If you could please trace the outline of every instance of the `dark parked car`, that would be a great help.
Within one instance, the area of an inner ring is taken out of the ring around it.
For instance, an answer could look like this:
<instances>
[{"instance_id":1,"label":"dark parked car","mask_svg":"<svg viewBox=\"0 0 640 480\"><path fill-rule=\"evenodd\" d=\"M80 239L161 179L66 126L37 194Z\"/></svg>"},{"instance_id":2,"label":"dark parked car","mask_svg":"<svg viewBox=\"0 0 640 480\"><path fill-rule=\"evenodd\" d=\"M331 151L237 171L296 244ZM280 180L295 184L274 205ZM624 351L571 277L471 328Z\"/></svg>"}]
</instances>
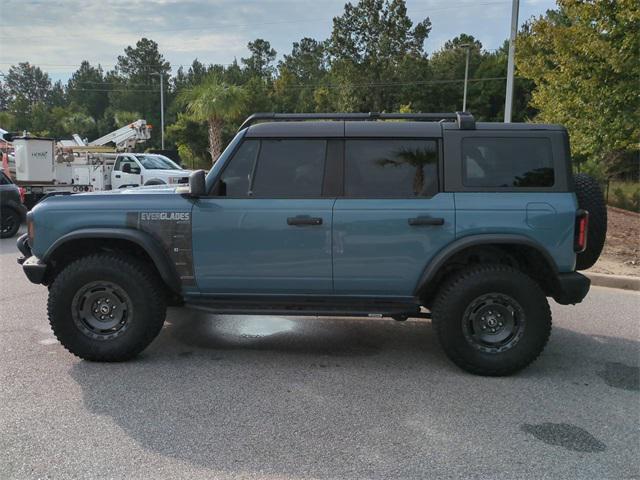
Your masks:
<instances>
[{"instance_id":1,"label":"dark parked car","mask_svg":"<svg viewBox=\"0 0 640 480\"><path fill-rule=\"evenodd\" d=\"M9 238L16 235L22 222L25 218L26 214L26 208L22 202L19 187L12 182L3 172L0 172L0 205L1 217L0 222L1 226L0 231L0 238Z\"/></svg>"}]
</instances>

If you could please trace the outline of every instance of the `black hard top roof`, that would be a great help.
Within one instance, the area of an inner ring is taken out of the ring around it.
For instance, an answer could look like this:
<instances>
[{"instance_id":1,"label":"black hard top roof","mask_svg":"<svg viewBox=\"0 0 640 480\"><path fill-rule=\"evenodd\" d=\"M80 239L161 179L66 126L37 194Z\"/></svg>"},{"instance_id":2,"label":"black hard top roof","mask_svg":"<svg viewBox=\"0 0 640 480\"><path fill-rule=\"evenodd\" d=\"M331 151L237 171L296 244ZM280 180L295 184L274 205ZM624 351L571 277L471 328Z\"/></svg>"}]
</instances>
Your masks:
<instances>
[{"instance_id":1,"label":"black hard top roof","mask_svg":"<svg viewBox=\"0 0 640 480\"><path fill-rule=\"evenodd\" d=\"M368 113L256 113L247 118L239 129L246 129L246 137L310 137L428 137L432 138L442 137L444 131L499 130L504 131L565 130L561 125L526 123L475 122L474 116L467 112L437 113L385 113L372 112Z\"/></svg>"},{"instance_id":2,"label":"black hard top roof","mask_svg":"<svg viewBox=\"0 0 640 480\"><path fill-rule=\"evenodd\" d=\"M355 121L288 121L289 122L258 123L247 128L246 137L277 138L290 137L309 138L376 137L441 138L444 130L449 131L460 131L454 122L424 122L402 121L395 122ZM565 130L564 126L552 124L522 123L477 122L475 130L480 131L532 131L539 130L554 131Z\"/></svg>"},{"instance_id":3,"label":"black hard top roof","mask_svg":"<svg viewBox=\"0 0 640 480\"><path fill-rule=\"evenodd\" d=\"M247 131L246 137L345 137L442 137L442 131L441 124L437 122L383 122L361 121L293 121L289 122L260 123L250 126Z\"/></svg>"}]
</instances>

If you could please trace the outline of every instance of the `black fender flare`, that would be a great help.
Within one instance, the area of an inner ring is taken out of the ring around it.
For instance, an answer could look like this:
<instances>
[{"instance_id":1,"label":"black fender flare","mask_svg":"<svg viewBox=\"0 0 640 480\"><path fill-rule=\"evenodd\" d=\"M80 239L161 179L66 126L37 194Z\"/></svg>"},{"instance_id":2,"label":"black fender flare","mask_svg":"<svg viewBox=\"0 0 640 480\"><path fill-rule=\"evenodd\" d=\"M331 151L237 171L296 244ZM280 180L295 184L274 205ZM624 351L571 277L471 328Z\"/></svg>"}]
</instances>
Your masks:
<instances>
[{"instance_id":1,"label":"black fender flare","mask_svg":"<svg viewBox=\"0 0 640 480\"><path fill-rule=\"evenodd\" d=\"M130 241L138 245L150 256L162 279L172 291L179 294L181 291L181 284L179 276L174 266L170 260L167 254L159 243L148 233L138 230L127 228L88 228L70 232L57 239L46 251L41 260L46 263L60 246L70 241L81 239L117 239Z\"/></svg>"},{"instance_id":2,"label":"black fender flare","mask_svg":"<svg viewBox=\"0 0 640 480\"><path fill-rule=\"evenodd\" d=\"M419 294L437 274L440 268L454 255L470 247L486 245L507 244L531 247L538 251L545 259L554 274L554 282L556 282L559 273L556 262L545 248L536 241L524 235L512 234L479 234L462 237L458 239L439 251L426 266L414 291L414 295L418 296Z\"/></svg>"}]
</instances>

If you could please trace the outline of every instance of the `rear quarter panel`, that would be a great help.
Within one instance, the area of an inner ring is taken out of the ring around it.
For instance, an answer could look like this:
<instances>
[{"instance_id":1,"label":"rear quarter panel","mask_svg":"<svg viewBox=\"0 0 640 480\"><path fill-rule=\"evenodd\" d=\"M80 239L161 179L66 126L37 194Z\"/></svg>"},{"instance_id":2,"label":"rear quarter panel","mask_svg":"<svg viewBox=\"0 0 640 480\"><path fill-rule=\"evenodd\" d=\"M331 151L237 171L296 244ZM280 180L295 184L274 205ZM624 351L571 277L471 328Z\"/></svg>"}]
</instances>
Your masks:
<instances>
[{"instance_id":1,"label":"rear quarter panel","mask_svg":"<svg viewBox=\"0 0 640 480\"><path fill-rule=\"evenodd\" d=\"M560 272L569 272L574 270L576 256L573 250L575 216L577 207L577 202L574 193L548 192L541 193L525 192L486 193L482 192L456 192L455 196L456 214L456 238L479 234L517 234L525 236L537 242L553 257Z\"/></svg>"}]
</instances>

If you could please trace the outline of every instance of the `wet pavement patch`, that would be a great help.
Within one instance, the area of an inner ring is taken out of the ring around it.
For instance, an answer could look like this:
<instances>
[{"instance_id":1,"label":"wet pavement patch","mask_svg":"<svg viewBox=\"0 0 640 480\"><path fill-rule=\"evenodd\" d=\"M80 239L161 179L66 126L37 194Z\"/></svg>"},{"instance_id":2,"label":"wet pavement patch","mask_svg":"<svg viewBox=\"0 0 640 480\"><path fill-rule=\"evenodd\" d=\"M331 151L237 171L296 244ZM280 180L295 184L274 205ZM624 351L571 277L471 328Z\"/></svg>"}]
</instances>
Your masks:
<instances>
[{"instance_id":1,"label":"wet pavement patch","mask_svg":"<svg viewBox=\"0 0 640 480\"><path fill-rule=\"evenodd\" d=\"M543 423L534 425L526 424L521 425L521 430L531 435L549 445L560 446L572 451L592 453L606 451L606 445L597 439L587 431L574 425L562 423Z\"/></svg>"},{"instance_id":2,"label":"wet pavement patch","mask_svg":"<svg viewBox=\"0 0 640 480\"><path fill-rule=\"evenodd\" d=\"M640 368L636 366L630 366L616 362L606 362L604 371L597 372L600 377L611 387L632 391L640 391Z\"/></svg>"}]
</instances>

